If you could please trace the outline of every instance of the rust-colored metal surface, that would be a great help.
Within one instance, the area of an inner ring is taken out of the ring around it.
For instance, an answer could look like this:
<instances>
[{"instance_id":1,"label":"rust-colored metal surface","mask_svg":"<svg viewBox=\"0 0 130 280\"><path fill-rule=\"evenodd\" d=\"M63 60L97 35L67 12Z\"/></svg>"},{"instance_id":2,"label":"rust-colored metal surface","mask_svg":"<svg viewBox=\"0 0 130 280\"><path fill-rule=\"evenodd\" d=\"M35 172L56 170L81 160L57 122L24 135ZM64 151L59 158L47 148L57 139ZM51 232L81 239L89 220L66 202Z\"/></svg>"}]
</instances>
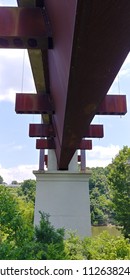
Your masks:
<instances>
[{"instance_id":1,"label":"rust-colored metal surface","mask_svg":"<svg viewBox=\"0 0 130 280\"><path fill-rule=\"evenodd\" d=\"M55 137L55 133L53 128L51 124L30 124L29 127L29 136L32 137Z\"/></svg>"},{"instance_id":2,"label":"rust-colored metal surface","mask_svg":"<svg viewBox=\"0 0 130 280\"><path fill-rule=\"evenodd\" d=\"M41 50L29 50L29 55L37 91L40 94L45 92L51 95L54 101L55 111L54 115L42 115L44 124L52 122L56 136L54 140L55 144L57 160L59 169L67 169L70 161L76 149L80 146L81 140L89 129L89 126L96 113L104 114L125 114L125 104L120 110L116 100L113 110L113 104L105 101L105 97L112 83L127 55L129 51L130 25L130 1L112 0L72 0L68 1L64 0L46 0L42 1L30 0L18 0L18 4L23 7L43 7L44 17L47 29L49 34L53 35L54 44L52 50L45 51Z\"/></svg>"},{"instance_id":3,"label":"rust-colored metal surface","mask_svg":"<svg viewBox=\"0 0 130 280\"><path fill-rule=\"evenodd\" d=\"M43 114L41 113L48 114L53 114L54 112L54 107L49 95L45 94L47 95L30 94L18 93L16 94L16 98L15 109L16 113L25 114Z\"/></svg>"},{"instance_id":4,"label":"rust-colored metal surface","mask_svg":"<svg viewBox=\"0 0 130 280\"><path fill-rule=\"evenodd\" d=\"M130 25L130 0L123 1L107 0L104 1L100 0L73 0L69 1L45 0L45 5L51 22L54 39L54 49L48 51L49 59L50 91L54 98L56 113L53 118L56 129L56 136L55 140L56 146L56 152L59 169L67 169L68 164L81 140L85 132L87 126L89 126L99 106L102 102L127 55L129 51Z\"/></svg>"},{"instance_id":5,"label":"rust-colored metal surface","mask_svg":"<svg viewBox=\"0 0 130 280\"><path fill-rule=\"evenodd\" d=\"M53 126L50 124L30 124L29 127L29 136L32 137L55 137L55 132ZM84 137L91 138L103 138L104 136L103 125L90 125L88 129L86 131Z\"/></svg>"},{"instance_id":6,"label":"rust-colored metal surface","mask_svg":"<svg viewBox=\"0 0 130 280\"><path fill-rule=\"evenodd\" d=\"M36 142L36 149L55 149L55 143L53 138L49 138L51 139L37 139Z\"/></svg>"},{"instance_id":7,"label":"rust-colored metal surface","mask_svg":"<svg viewBox=\"0 0 130 280\"><path fill-rule=\"evenodd\" d=\"M127 112L127 107L126 96L124 95L106 95L103 101L98 108L96 112L96 114L103 115L125 115Z\"/></svg>"},{"instance_id":8,"label":"rust-colored metal surface","mask_svg":"<svg viewBox=\"0 0 130 280\"><path fill-rule=\"evenodd\" d=\"M57 148L55 146L54 138L50 138L46 139L37 139L36 142L36 149L53 149ZM81 141L80 145L76 148L78 149L85 150L91 150L92 148L92 140L81 140Z\"/></svg>"},{"instance_id":9,"label":"rust-colored metal surface","mask_svg":"<svg viewBox=\"0 0 130 280\"><path fill-rule=\"evenodd\" d=\"M103 125L99 125L93 124L94 125L90 125L88 129L86 131L84 136L82 137L86 138L84 137L91 138L103 138L104 136L104 134Z\"/></svg>"},{"instance_id":10,"label":"rust-colored metal surface","mask_svg":"<svg viewBox=\"0 0 130 280\"><path fill-rule=\"evenodd\" d=\"M92 140L81 140L81 142L78 148L82 150L91 150L92 148Z\"/></svg>"},{"instance_id":11,"label":"rust-colored metal surface","mask_svg":"<svg viewBox=\"0 0 130 280\"><path fill-rule=\"evenodd\" d=\"M23 8L11 7L5 8L7 7L1 7L0 10L0 47L3 48L18 48L39 49L47 49L52 46L52 38L50 38L50 34L48 32L44 19L42 11L40 8Z\"/></svg>"}]
</instances>

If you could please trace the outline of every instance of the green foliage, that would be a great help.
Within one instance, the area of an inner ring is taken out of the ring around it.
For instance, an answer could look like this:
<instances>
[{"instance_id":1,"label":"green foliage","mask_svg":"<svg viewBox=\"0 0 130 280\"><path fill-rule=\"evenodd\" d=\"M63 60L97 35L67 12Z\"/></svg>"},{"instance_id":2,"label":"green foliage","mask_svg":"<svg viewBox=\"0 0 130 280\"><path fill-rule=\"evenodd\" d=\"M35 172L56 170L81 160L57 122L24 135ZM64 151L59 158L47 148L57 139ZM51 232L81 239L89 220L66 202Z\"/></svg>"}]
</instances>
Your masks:
<instances>
[{"instance_id":1,"label":"green foliage","mask_svg":"<svg viewBox=\"0 0 130 280\"><path fill-rule=\"evenodd\" d=\"M67 256L67 259L72 260L82 260L84 259L83 252L83 245L82 241L78 235L77 236L75 232L70 232L72 231L68 232L68 235L65 241L64 240L65 244L65 252Z\"/></svg>"},{"instance_id":2,"label":"green foliage","mask_svg":"<svg viewBox=\"0 0 130 280\"><path fill-rule=\"evenodd\" d=\"M67 259L74 260L81 260L85 259L92 260L129 260L130 258L130 247L129 240L125 239L123 235L116 237L118 236L111 236L106 230L99 235L95 237L86 237L82 239L74 233L72 232L69 233L69 237L64 241L65 243L65 251L67 255Z\"/></svg>"},{"instance_id":3,"label":"green foliage","mask_svg":"<svg viewBox=\"0 0 130 280\"><path fill-rule=\"evenodd\" d=\"M10 189L8 187L0 186L0 227L1 231L0 246L0 259L12 259L16 260L25 259L65 259L66 257L64 250L64 229L57 229L57 230L53 227L49 221L49 217L47 214L41 213L41 218L39 226L34 229L33 225L29 221L25 212L21 211L21 207L19 201L17 201L17 196L12 194ZM26 208L30 202L24 202L24 207Z\"/></svg>"},{"instance_id":4,"label":"green foliage","mask_svg":"<svg viewBox=\"0 0 130 280\"><path fill-rule=\"evenodd\" d=\"M17 185L19 183L15 180L14 180L10 183L13 185Z\"/></svg>"},{"instance_id":5,"label":"green foliage","mask_svg":"<svg viewBox=\"0 0 130 280\"><path fill-rule=\"evenodd\" d=\"M121 226L122 232L124 233L125 237L129 237L130 233L130 166L128 163L128 159L130 156L130 149L126 145L119 153L115 158L112 163L108 168L109 172L108 176L109 182L111 188L112 196L112 207L114 208L115 214L115 219L119 226Z\"/></svg>"},{"instance_id":6,"label":"green foliage","mask_svg":"<svg viewBox=\"0 0 130 280\"><path fill-rule=\"evenodd\" d=\"M101 167L96 167L98 168L93 168L91 169L92 173L89 181L90 195L90 201L91 219L92 225L107 225L107 224L112 222L112 216L110 204L111 199L110 198L110 192L107 179L107 171L106 169Z\"/></svg>"},{"instance_id":7,"label":"green foliage","mask_svg":"<svg viewBox=\"0 0 130 280\"><path fill-rule=\"evenodd\" d=\"M35 234L36 242L38 242L40 246L40 259L65 259L64 244L63 242L64 238L64 229L55 229L51 224L49 220L49 215L44 213L41 213L40 211L41 217L41 218L39 226L36 226L35 229Z\"/></svg>"},{"instance_id":8,"label":"green foliage","mask_svg":"<svg viewBox=\"0 0 130 280\"><path fill-rule=\"evenodd\" d=\"M34 180L28 179L30 180L26 180L22 183L20 189L19 187L18 195L20 196L24 196L26 199L26 201L32 201L34 204L35 200L36 185L36 181Z\"/></svg>"},{"instance_id":9,"label":"green foliage","mask_svg":"<svg viewBox=\"0 0 130 280\"><path fill-rule=\"evenodd\" d=\"M92 238L85 238L83 242L83 253L86 259L93 260L125 260L125 259L129 260L130 258L130 247L129 240L124 238L124 236L123 235L119 236L112 236L106 231L104 231L104 232L97 236Z\"/></svg>"}]
</instances>

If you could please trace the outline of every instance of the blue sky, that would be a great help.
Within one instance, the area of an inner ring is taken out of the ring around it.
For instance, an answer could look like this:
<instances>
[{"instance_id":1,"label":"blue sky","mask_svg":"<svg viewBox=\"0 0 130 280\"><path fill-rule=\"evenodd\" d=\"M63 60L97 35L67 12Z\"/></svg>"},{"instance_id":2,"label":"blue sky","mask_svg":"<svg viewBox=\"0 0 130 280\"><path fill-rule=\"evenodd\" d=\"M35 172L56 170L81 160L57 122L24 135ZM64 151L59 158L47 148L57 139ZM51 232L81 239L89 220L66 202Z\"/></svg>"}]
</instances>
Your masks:
<instances>
[{"instance_id":1,"label":"blue sky","mask_svg":"<svg viewBox=\"0 0 130 280\"><path fill-rule=\"evenodd\" d=\"M40 116L34 115L17 115L15 112L15 96L17 92L22 92L35 93L35 88L27 52L26 50L9 50L0 49L0 113L1 117L0 122L0 174L4 179L5 182L9 183L13 180L22 181L29 178L35 178L31 171L38 169L39 157L39 152L35 148L36 139L32 138L29 138L28 133L29 127L29 123L36 123L40 122ZM109 116L96 116L93 121L93 123L104 124L104 129L105 137L102 139L93 139L93 150L86 153L87 161L87 166L105 166L111 162L114 157L124 145L130 145L130 129L129 131L130 123L130 55L129 55L124 63L109 92L111 94L126 94L127 98L127 106L128 112L124 117L116 116L111 117ZM16 1L12 0L0 1L0 5L9 6L16 5Z\"/></svg>"}]
</instances>

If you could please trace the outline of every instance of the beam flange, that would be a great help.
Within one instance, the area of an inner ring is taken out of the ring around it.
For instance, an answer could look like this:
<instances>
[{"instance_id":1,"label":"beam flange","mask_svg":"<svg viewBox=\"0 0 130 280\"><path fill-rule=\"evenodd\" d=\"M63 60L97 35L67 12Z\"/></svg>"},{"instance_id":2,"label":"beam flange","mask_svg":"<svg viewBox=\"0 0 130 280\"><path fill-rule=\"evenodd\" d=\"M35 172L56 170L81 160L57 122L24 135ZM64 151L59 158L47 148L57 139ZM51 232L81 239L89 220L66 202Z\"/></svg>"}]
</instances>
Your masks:
<instances>
[{"instance_id":1,"label":"beam flange","mask_svg":"<svg viewBox=\"0 0 130 280\"><path fill-rule=\"evenodd\" d=\"M82 139L80 144L78 148L78 149L83 150L92 150L92 140L88 140Z\"/></svg>"},{"instance_id":2,"label":"beam flange","mask_svg":"<svg viewBox=\"0 0 130 280\"><path fill-rule=\"evenodd\" d=\"M29 127L29 136L32 137L55 137L55 133L52 125L50 124L30 124Z\"/></svg>"},{"instance_id":3,"label":"beam flange","mask_svg":"<svg viewBox=\"0 0 130 280\"><path fill-rule=\"evenodd\" d=\"M54 138L50 138L46 139L37 139L36 142L36 149L53 149L57 148L55 146ZM85 150L91 150L92 148L92 140L86 140L82 139L82 140L78 148L78 149Z\"/></svg>"},{"instance_id":4,"label":"beam flange","mask_svg":"<svg viewBox=\"0 0 130 280\"><path fill-rule=\"evenodd\" d=\"M40 8L27 8L7 7L0 7L0 48L5 48L36 49L45 49L52 48L52 38L48 32L47 29L46 23L45 23L42 11Z\"/></svg>"},{"instance_id":5,"label":"beam flange","mask_svg":"<svg viewBox=\"0 0 130 280\"><path fill-rule=\"evenodd\" d=\"M54 112L54 107L50 97L50 95L46 94L32 94L18 93L16 94L16 98L15 109L16 113L23 114L53 114Z\"/></svg>"},{"instance_id":6,"label":"beam flange","mask_svg":"<svg viewBox=\"0 0 130 280\"><path fill-rule=\"evenodd\" d=\"M85 137L90 138L103 138L104 136L104 134L103 125L95 124L91 124L93 125L90 125L88 129L86 131L84 135L84 139Z\"/></svg>"},{"instance_id":7,"label":"beam flange","mask_svg":"<svg viewBox=\"0 0 130 280\"><path fill-rule=\"evenodd\" d=\"M125 115L127 112L127 107L126 96L124 95L106 95L103 101L98 108L96 114L99 115Z\"/></svg>"},{"instance_id":8,"label":"beam flange","mask_svg":"<svg viewBox=\"0 0 130 280\"><path fill-rule=\"evenodd\" d=\"M55 149L55 143L53 138L49 138L51 139L37 139L36 142L36 149Z\"/></svg>"}]
</instances>

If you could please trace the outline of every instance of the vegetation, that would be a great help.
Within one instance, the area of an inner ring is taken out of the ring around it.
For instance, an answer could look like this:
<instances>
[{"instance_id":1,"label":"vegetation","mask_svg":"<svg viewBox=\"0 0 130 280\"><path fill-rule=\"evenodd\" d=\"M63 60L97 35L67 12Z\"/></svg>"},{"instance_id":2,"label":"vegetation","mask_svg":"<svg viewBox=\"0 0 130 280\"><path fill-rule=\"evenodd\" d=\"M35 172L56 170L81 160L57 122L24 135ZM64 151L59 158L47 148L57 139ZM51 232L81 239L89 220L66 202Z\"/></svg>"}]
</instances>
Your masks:
<instances>
[{"instance_id":1,"label":"vegetation","mask_svg":"<svg viewBox=\"0 0 130 280\"><path fill-rule=\"evenodd\" d=\"M120 226L125 237L129 237L130 233L130 166L129 162L130 154L130 148L129 148L125 146L119 153L115 158L112 163L108 168L109 171L108 176L109 183L111 191L112 202L112 206L114 210L115 216L114 218L118 225Z\"/></svg>"},{"instance_id":2,"label":"vegetation","mask_svg":"<svg viewBox=\"0 0 130 280\"><path fill-rule=\"evenodd\" d=\"M130 231L130 165L129 161L130 157L130 149L126 145L113 160L111 164L105 168L96 167L98 168L92 168L92 174L90 180L90 191L91 213L91 220L93 225L104 225L113 224L120 227L125 237L129 237Z\"/></svg>"},{"instance_id":3,"label":"vegetation","mask_svg":"<svg viewBox=\"0 0 130 280\"><path fill-rule=\"evenodd\" d=\"M108 167L104 168L91 168L92 173L90 181L91 220L93 225L103 225L114 224L122 230L122 234L119 236L111 236L108 232L104 232L98 236L89 238L89 237L82 239L73 232L69 232L66 239L64 229L55 229L50 223L48 214L41 213L40 225L34 228L33 223L34 207L36 183L34 180L25 180L20 186L16 187L0 186L0 259L13 259L17 260L22 259L42 260L55 259L68 259L72 260L93 259L108 259L112 260L117 259L130 259L130 176L130 166L129 162L130 156L130 148L124 147L119 153ZM0 178L1 182L3 182L3 177Z\"/></svg>"},{"instance_id":4,"label":"vegetation","mask_svg":"<svg viewBox=\"0 0 130 280\"><path fill-rule=\"evenodd\" d=\"M34 204L35 200L36 185L36 181L35 180L27 179L29 180L25 180L21 185L18 193L20 197L21 196L24 196L26 199L26 201L32 201Z\"/></svg>"},{"instance_id":5,"label":"vegetation","mask_svg":"<svg viewBox=\"0 0 130 280\"><path fill-rule=\"evenodd\" d=\"M33 224L29 222L27 216L23 215L23 211L20 209L19 204L14 196L13 196L8 188L0 185L0 207L1 211L0 216L1 233L0 242L0 259L17 259L15 260L24 259L56 259L65 259L64 246L63 239L64 241L64 229L59 229L57 230L53 228L49 221L49 217L47 214L41 213L41 220L39 225L34 230Z\"/></svg>"},{"instance_id":6,"label":"vegetation","mask_svg":"<svg viewBox=\"0 0 130 280\"><path fill-rule=\"evenodd\" d=\"M107 175L107 171L106 169L101 167L96 167L98 168L93 168L91 169L92 173L89 184L90 192L90 200L91 204L90 208L91 212L91 217L92 225L106 225L113 222L112 219L111 200L110 192L108 184Z\"/></svg>"},{"instance_id":7,"label":"vegetation","mask_svg":"<svg viewBox=\"0 0 130 280\"><path fill-rule=\"evenodd\" d=\"M130 247L129 240L125 239L123 235L116 237L118 236L112 236L106 231L95 237L87 237L82 240L74 233L71 232L69 237L68 238L65 242L65 251L67 255L67 258L73 260L81 260L85 259L92 260L121 260L130 259Z\"/></svg>"},{"instance_id":8,"label":"vegetation","mask_svg":"<svg viewBox=\"0 0 130 280\"><path fill-rule=\"evenodd\" d=\"M95 259L130 259L130 247L129 240L124 238L124 236L122 235L118 237L110 236L106 231L96 237L87 237L82 239L73 232L68 233L67 239L64 239L64 229L56 229L50 224L49 219L49 214L41 213L41 218L39 226L33 228L33 224L28 222L28 216L23 215L23 211L20 207L20 205L17 201L16 197L11 192L11 190L4 186L0 186L0 207L1 211L0 220L1 227L0 250L0 259L5 260L11 259L18 260L26 259L37 260L62 260L66 259L70 260ZM26 200L25 203L29 203Z\"/></svg>"}]
</instances>

